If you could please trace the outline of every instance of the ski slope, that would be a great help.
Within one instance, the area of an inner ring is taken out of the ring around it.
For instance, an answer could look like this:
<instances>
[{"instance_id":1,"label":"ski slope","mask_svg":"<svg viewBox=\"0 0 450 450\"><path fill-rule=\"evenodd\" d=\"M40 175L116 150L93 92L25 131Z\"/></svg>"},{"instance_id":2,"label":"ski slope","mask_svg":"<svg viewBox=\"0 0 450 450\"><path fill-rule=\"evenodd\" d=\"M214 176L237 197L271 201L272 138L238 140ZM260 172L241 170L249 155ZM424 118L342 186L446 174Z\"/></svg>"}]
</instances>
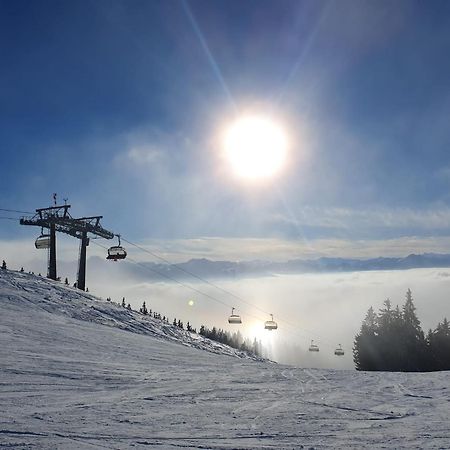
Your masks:
<instances>
[{"instance_id":1,"label":"ski slope","mask_svg":"<svg viewBox=\"0 0 450 450\"><path fill-rule=\"evenodd\" d=\"M0 270L0 448L118 449L127 448L283 449L317 448L450 448L450 374L446 372L423 374L381 373L323 370L289 367L251 358L230 348L141 315L54 282L26 274Z\"/></svg>"}]
</instances>

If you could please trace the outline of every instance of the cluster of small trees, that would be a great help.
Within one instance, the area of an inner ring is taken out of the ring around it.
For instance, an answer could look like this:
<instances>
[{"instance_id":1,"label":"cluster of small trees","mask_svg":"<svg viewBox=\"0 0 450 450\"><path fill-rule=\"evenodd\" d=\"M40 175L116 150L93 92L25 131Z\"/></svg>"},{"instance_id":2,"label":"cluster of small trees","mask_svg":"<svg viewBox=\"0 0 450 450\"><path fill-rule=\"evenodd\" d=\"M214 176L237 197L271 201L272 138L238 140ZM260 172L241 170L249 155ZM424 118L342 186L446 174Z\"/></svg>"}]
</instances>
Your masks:
<instances>
[{"instance_id":1,"label":"cluster of small trees","mask_svg":"<svg viewBox=\"0 0 450 450\"><path fill-rule=\"evenodd\" d=\"M385 301L382 309L376 314L371 306L368 311L360 330L354 340L353 356L355 364L357 370L380 371L425 371L450 370L450 325L446 318L433 330L429 330L426 337L422 331L410 289L408 289L404 305L400 310L398 304L394 309L389 299Z\"/></svg>"},{"instance_id":2,"label":"cluster of small trees","mask_svg":"<svg viewBox=\"0 0 450 450\"><path fill-rule=\"evenodd\" d=\"M5 270L7 270L7 264L5 260L2 260L2 264L0 265L0 269ZM20 267L22 268L18 271L21 273L24 273L25 271L23 267ZM35 275L36 274L32 271L27 272L31 275ZM41 276L40 272L39 275L40 276Z\"/></svg>"},{"instance_id":3,"label":"cluster of small trees","mask_svg":"<svg viewBox=\"0 0 450 450\"><path fill-rule=\"evenodd\" d=\"M2 265L1 263L0 269L5 270L7 270L7 265L5 260L2 260ZM69 285L69 281L67 277L65 277L64 283L65 285ZM22 266L19 271L21 273L25 273L24 267ZM29 271L28 273L31 275L35 275L34 271ZM58 276L57 281L61 281L61 277L59 277ZM73 287L76 287L76 281L73 285ZM89 292L89 290L90 289L86 288L86 292ZM40 272L38 275L40 277L42 276Z\"/></svg>"},{"instance_id":4,"label":"cluster of small trees","mask_svg":"<svg viewBox=\"0 0 450 450\"><path fill-rule=\"evenodd\" d=\"M261 342L254 339L253 343L248 339L244 339L239 331L234 333L213 327L211 330L206 327L203 324L200 328L199 334L210 339L227 345L236 349L244 351L255 354L257 356L262 356L262 347Z\"/></svg>"},{"instance_id":5,"label":"cluster of small trees","mask_svg":"<svg viewBox=\"0 0 450 450\"><path fill-rule=\"evenodd\" d=\"M145 300L139 310L139 312L144 315L148 315L167 324L170 324L169 317L163 316L159 313L147 308ZM174 318L172 325L185 330L184 324L181 320ZM189 322L187 322L186 327L186 331L191 331L197 333L196 329L191 326ZM125 297L122 300L122 306L125 307ZM131 310L130 304L126 307Z\"/></svg>"},{"instance_id":6,"label":"cluster of small trees","mask_svg":"<svg viewBox=\"0 0 450 450\"><path fill-rule=\"evenodd\" d=\"M211 330L202 325L199 331L199 334L210 339L230 346L231 347L254 354L258 356L262 356L262 347L261 343L254 339L253 343L248 339L243 338L240 332L231 333L214 327ZM170 324L169 318L147 308L145 300L139 310L139 312L144 315L148 315L165 323ZM191 326L188 321L185 328L184 323L179 319L174 318L172 324L174 326L192 332L197 333L197 330ZM125 297L122 300L122 307L125 307ZM131 310L130 304L126 307Z\"/></svg>"}]
</instances>

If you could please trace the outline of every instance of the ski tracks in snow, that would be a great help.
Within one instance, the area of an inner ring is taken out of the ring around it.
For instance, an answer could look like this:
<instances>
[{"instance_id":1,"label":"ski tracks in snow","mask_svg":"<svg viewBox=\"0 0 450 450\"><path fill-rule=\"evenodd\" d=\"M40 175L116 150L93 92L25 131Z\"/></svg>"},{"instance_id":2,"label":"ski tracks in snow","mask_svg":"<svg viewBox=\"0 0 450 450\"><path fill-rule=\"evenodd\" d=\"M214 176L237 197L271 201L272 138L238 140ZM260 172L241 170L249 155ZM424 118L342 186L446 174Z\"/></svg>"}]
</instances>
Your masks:
<instances>
[{"instance_id":1,"label":"ski tracks in snow","mask_svg":"<svg viewBox=\"0 0 450 450\"><path fill-rule=\"evenodd\" d=\"M131 448L253 449L344 448L449 448L450 384L448 373L420 374L379 373L297 368L215 354L224 349L214 346L208 347L210 353L197 350L204 343L191 339L180 345L174 341L183 336L170 328L166 330L156 322L128 312L116 305L106 303L58 284L24 274L0 276L0 295L2 303L0 322L0 395L3 403L0 412L0 447L85 449L94 448L124 449Z\"/></svg>"}]
</instances>

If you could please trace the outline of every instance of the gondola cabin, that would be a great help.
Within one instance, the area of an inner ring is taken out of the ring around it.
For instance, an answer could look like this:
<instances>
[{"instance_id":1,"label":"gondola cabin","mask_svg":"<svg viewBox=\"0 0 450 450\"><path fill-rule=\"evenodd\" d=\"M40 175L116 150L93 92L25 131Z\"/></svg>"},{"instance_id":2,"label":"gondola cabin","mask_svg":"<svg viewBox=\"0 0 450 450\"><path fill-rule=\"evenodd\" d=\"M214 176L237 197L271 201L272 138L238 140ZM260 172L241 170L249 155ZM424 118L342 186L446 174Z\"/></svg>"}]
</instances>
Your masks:
<instances>
[{"instance_id":1,"label":"gondola cabin","mask_svg":"<svg viewBox=\"0 0 450 450\"><path fill-rule=\"evenodd\" d=\"M234 309L236 308L232 308L232 312L228 319L228 322L231 324L241 324L242 322L241 317L238 315L234 314Z\"/></svg>"},{"instance_id":2,"label":"gondola cabin","mask_svg":"<svg viewBox=\"0 0 450 450\"><path fill-rule=\"evenodd\" d=\"M271 313L271 320L265 322L265 326L264 327L265 329L270 331L272 330L276 330L278 327L277 323L273 320L273 316Z\"/></svg>"},{"instance_id":3,"label":"gondola cabin","mask_svg":"<svg viewBox=\"0 0 450 450\"><path fill-rule=\"evenodd\" d=\"M337 356L344 356L344 350L343 350L341 345L339 343L339 345L335 350L334 354Z\"/></svg>"},{"instance_id":4,"label":"gondola cabin","mask_svg":"<svg viewBox=\"0 0 450 450\"><path fill-rule=\"evenodd\" d=\"M42 234L36 239L35 244L35 248L38 249L46 249L50 248L50 235L48 234Z\"/></svg>"},{"instance_id":5,"label":"gondola cabin","mask_svg":"<svg viewBox=\"0 0 450 450\"><path fill-rule=\"evenodd\" d=\"M108 254L106 259L115 261L122 260L126 258L127 254L126 250L121 246L113 246L108 249Z\"/></svg>"},{"instance_id":6,"label":"gondola cabin","mask_svg":"<svg viewBox=\"0 0 450 450\"><path fill-rule=\"evenodd\" d=\"M311 340L311 343L309 347L309 351L312 352L319 352L319 348L318 345L314 344L314 342L315 341Z\"/></svg>"}]
</instances>

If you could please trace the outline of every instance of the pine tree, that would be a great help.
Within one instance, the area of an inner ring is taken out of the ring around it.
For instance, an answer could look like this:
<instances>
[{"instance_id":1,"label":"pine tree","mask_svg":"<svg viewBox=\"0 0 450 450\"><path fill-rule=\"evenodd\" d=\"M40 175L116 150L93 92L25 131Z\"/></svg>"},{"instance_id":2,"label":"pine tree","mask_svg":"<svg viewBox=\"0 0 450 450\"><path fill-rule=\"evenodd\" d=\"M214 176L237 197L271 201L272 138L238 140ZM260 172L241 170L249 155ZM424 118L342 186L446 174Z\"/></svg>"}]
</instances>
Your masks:
<instances>
[{"instance_id":1,"label":"pine tree","mask_svg":"<svg viewBox=\"0 0 450 450\"><path fill-rule=\"evenodd\" d=\"M132 309L130 303L128 303L127 308L130 312Z\"/></svg>"},{"instance_id":2,"label":"pine tree","mask_svg":"<svg viewBox=\"0 0 450 450\"><path fill-rule=\"evenodd\" d=\"M412 293L409 288L406 293L406 298L405 303L403 306L403 318L405 325L409 327L416 332L418 336L422 334L422 331L420 325L420 321L416 314L416 308L413 302Z\"/></svg>"},{"instance_id":3,"label":"pine tree","mask_svg":"<svg viewBox=\"0 0 450 450\"><path fill-rule=\"evenodd\" d=\"M401 334L403 321L399 306L392 310L392 304L389 298L384 303L384 308L380 310L378 318L378 327L377 352L379 360L378 362L379 370L397 371L402 370L404 357L404 349L401 342L398 338Z\"/></svg>"},{"instance_id":4,"label":"pine tree","mask_svg":"<svg viewBox=\"0 0 450 450\"><path fill-rule=\"evenodd\" d=\"M69 282L67 276L65 279L65 285L69 285Z\"/></svg>"},{"instance_id":5,"label":"pine tree","mask_svg":"<svg viewBox=\"0 0 450 450\"><path fill-rule=\"evenodd\" d=\"M353 350L353 357L356 369L359 370L379 370L378 368L380 364L380 358L378 346L379 346L378 325L378 318L372 307L370 307L362 324L360 331L355 338Z\"/></svg>"},{"instance_id":6,"label":"pine tree","mask_svg":"<svg viewBox=\"0 0 450 450\"><path fill-rule=\"evenodd\" d=\"M435 352L434 339L434 334L432 329L429 329L425 339L426 351L426 355L424 363L424 371L433 371L438 370L437 356Z\"/></svg>"},{"instance_id":7,"label":"pine tree","mask_svg":"<svg viewBox=\"0 0 450 450\"><path fill-rule=\"evenodd\" d=\"M141 306L140 311L143 315L147 315L148 313L148 311L144 300L142 307Z\"/></svg>"},{"instance_id":8,"label":"pine tree","mask_svg":"<svg viewBox=\"0 0 450 450\"><path fill-rule=\"evenodd\" d=\"M22 267L21 266L20 272L23 273L24 272L24 268Z\"/></svg>"},{"instance_id":9,"label":"pine tree","mask_svg":"<svg viewBox=\"0 0 450 450\"><path fill-rule=\"evenodd\" d=\"M427 364L426 359L426 344L424 334L420 326L420 321L416 314L416 308L414 304L411 290L409 288L406 293L406 299L402 309L403 327L401 333L404 349L403 360L403 370L410 371L421 371Z\"/></svg>"},{"instance_id":10,"label":"pine tree","mask_svg":"<svg viewBox=\"0 0 450 450\"><path fill-rule=\"evenodd\" d=\"M259 353L258 346L258 342L255 336L252 347L252 353L255 353L253 354L258 355Z\"/></svg>"},{"instance_id":11,"label":"pine tree","mask_svg":"<svg viewBox=\"0 0 450 450\"><path fill-rule=\"evenodd\" d=\"M122 299L122 305L121 303L122 307L126 308L124 307L126 307L125 298L124 296Z\"/></svg>"},{"instance_id":12,"label":"pine tree","mask_svg":"<svg viewBox=\"0 0 450 450\"><path fill-rule=\"evenodd\" d=\"M6 270L7 268L7 266L5 260L3 260L2 264L1 269Z\"/></svg>"},{"instance_id":13,"label":"pine tree","mask_svg":"<svg viewBox=\"0 0 450 450\"><path fill-rule=\"evenodd\" d=\"M430 330L426 340L420 326L420 322L416 314L416 309L410 289L407 289L405 303L401 310L397 305L394 310L389 299L384 302L384 306L376 316L372 308L370 308L364 320L360 331L355 338L353 352L354 361L357 370L413 371L436 370L439 348L445 348L441 345L436 345L436 332Z\"/></svg>"},{"instance_id":14,"label":"pine tree","mask_svg":"<svg viewBox=\"0 0 450 450\"><path fill-rule=\"evenodd\" d=\"M233 334L232 339L233 343L234 343L233 347L236 348L240 348L243 342L243 338L241 333L242 332L238 331Z\"/></svg>"},{"instance_id":15,"label":"pine tree","mask_svg":"<svg viewBox=\"0 0 450 450\"><path fill-rule=\"evenodd\" d=\"M379 315L377 321L380 328L384 329L388 329L392 323L393 321L394 314L392 308L392 304L389 298L388 298L383 302L384 308L379 311Z\"/></svg>"},{"instance_id":16,"label":"pine tree","mask_svg":"<svg viewBox=\"0 0 450 450\"><path fill-rule=\"evenodd\" d=\"M432 353L434 357L434 364L433 366L434 370L450 370L450 325L448 320L444 318L443 322L438 324L436 328L432 334L430 341L430 345Z\"/></svg>"}]
</instances>

